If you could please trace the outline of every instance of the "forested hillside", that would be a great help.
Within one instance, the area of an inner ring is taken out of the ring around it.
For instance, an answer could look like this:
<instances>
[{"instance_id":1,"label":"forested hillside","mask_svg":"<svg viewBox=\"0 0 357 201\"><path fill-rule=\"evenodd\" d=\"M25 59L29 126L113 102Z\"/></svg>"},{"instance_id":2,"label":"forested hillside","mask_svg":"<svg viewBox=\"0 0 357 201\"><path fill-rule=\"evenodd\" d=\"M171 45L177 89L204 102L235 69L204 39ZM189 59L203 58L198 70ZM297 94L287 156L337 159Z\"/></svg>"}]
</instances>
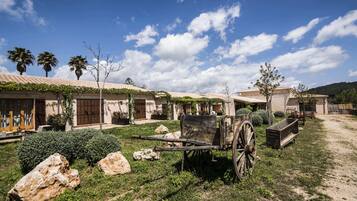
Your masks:
<instances>
[{"instance_id":1,"label":"forested hillside","mask_svg":"<svg viewBox=\"0 0 357 201\"><path fill-rule=\"evenodd\" d=\"M309 92L317 94L320 94L329 95L329 101L332 103L350 103L357 104L357 81L355 82L343 82L331 84L314 88L310 89Z\"/></svg>"}]
</instances>

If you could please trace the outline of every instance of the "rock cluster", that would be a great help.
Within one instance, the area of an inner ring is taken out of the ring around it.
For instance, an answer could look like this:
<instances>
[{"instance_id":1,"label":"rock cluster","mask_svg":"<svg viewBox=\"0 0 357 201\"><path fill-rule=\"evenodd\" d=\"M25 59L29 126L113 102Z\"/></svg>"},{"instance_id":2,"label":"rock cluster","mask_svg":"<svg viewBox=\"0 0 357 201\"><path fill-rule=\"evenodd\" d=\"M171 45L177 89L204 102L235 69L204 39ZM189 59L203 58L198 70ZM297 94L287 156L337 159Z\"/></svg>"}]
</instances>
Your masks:
<instances>
[{"instance_id":1,"label":"rock cluster","mask_svg":"<svg viewBox=\"0 0 357 201\"><path fill-rule=\"evenodd\" d=\"M79 176L78 171L74 169L70 169L69 163L65 157L57 153L55 153L43 161L39 164L30 172L20 179L15 185L8 193L10 200L26 200L33 201L31 200L39 201L50 200L56 197L61 194L64 190L69 189L73 189L80 184L80 180Z\"/></svg>"},{"instance_id":2,"label":"rock cluster","mask_svg":"<svg viewBox=\"0 0 357 201\"><path fill-rule=\"evenodd\" d=\"M142 149L139 151L137 151L133 153L133 156L134 160L158 160L160 159L160 155L159 152L155 152L151 149Z\"/></svg>"}]
</instances>

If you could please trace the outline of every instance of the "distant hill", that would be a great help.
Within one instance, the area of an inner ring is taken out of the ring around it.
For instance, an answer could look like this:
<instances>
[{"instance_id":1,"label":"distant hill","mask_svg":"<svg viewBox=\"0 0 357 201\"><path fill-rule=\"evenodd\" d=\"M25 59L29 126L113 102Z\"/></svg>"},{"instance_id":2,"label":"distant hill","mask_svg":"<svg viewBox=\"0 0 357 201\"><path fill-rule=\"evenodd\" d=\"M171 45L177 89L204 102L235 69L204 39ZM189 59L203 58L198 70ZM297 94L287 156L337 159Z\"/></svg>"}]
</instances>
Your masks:
<instances>
[{"instance_id":1,"label":"distant hill","mask_svg":"<svg viewBox=\"0 0 357 201\"><path fill-rule=\"evenodd\" d=\"M309 92L311 93L328 95L329 97L328 99L330 103L338 104L341 103L351 103L357 107L357 82L339 82L341 83L336 83L318 87L310 89Z\"/></svg>"},{"instance_id":2,"label":"distant hill","mask_svg":"<svg viewBox=\"0 0 357 201\"><path fill-rule=\"evenodd\" d=\"M357 90L357 81L355 82L343 82L331 84L310 89L309 92L319 94L328 95L332 98L343 91L350 90L354 89Z\"/></svg>"}]
</instances>

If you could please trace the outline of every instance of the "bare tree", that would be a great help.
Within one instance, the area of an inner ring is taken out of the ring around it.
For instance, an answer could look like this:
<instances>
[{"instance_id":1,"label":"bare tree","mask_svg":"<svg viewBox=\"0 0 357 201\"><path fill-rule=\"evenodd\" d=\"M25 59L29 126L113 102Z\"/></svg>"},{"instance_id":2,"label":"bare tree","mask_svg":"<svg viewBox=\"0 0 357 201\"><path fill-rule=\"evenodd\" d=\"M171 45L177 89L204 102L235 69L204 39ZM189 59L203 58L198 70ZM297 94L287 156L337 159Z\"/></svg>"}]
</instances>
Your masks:
<instances>
[{"instance_id":1,"label":"bare tree","mask_svg":"<svg viewBox=\"0 0 357 201\"><path fill-rule=\"evenodd\" d=\"M93 77L96 82L97 86L99 90L99 107L100 131L102 131L102 125L103 121L102 112L102 98L103 94L102 93L106 82L111 73L120 71L123 67L122 65L117 62L114 61L114 57L113 57L109 55L104 55L100 46L99 44L96 49L92 48L93 47L89 45L85 43L84 42L85 47L89 50L92 55L94 59L94 63L92 64L88 64L87 70L88 70Z\"/></svg>"},{"instance_id":2,"label":"bare tree","mask_svg":"<svg viewBox=\"0 0 357 201\"><path fill-rule=\"evenodd\" d=\"M265 66L261 65L259 70L260 74L260 78L255 81L254 86L258 88L260 92L266 99L266 109L268 113L268 117L269 125L273 124L272 123L272 105L271 105L273 93L276 88L280 86L280 83L284 80L284 76L280 75L277 68L276 67L272 67L271 64L265 63Z\"/></svg>"}]
</instances>

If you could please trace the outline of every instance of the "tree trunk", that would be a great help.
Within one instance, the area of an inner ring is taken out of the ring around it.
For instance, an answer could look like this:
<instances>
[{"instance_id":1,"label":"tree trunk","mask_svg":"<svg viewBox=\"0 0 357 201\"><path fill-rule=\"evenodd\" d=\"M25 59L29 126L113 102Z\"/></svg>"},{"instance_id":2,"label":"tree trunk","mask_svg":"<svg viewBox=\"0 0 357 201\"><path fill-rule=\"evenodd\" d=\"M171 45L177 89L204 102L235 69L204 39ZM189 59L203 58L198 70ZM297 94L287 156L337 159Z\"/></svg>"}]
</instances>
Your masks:
<instances>
[{"instance_id":1,"label":"tree trunk","mask_svg":"<svg viewBox=\"0 0 357 201\"><path fill-rule=\"evenodd\" d=\"M48 71L45 71L46 77L48 77Z\"/></svg>"},{"instance_id":2,"label":"tree trunk","mask_svg":"<svg viewBox=\"0 0 357 201\"><path fill-rule=\"evenodd\" d=\"M99 107L100 119L99 117L100 121L100 130L102 133L102 120L103 122L102 117L102 88L99 89L100 93Z\"/></svg>"},{"instance_id":3,"label":"tree trunk","mask_svg":"<svg viewBox=\"0 0 357 201\"><path fill-rule=\"evenodd\" d=\"M270 127L272 124L272 108L271 104L272 98L271 96L267 96L266 99L267 103L266 107L268 116L268 123Z\"/></svg>"}]
</instances>

